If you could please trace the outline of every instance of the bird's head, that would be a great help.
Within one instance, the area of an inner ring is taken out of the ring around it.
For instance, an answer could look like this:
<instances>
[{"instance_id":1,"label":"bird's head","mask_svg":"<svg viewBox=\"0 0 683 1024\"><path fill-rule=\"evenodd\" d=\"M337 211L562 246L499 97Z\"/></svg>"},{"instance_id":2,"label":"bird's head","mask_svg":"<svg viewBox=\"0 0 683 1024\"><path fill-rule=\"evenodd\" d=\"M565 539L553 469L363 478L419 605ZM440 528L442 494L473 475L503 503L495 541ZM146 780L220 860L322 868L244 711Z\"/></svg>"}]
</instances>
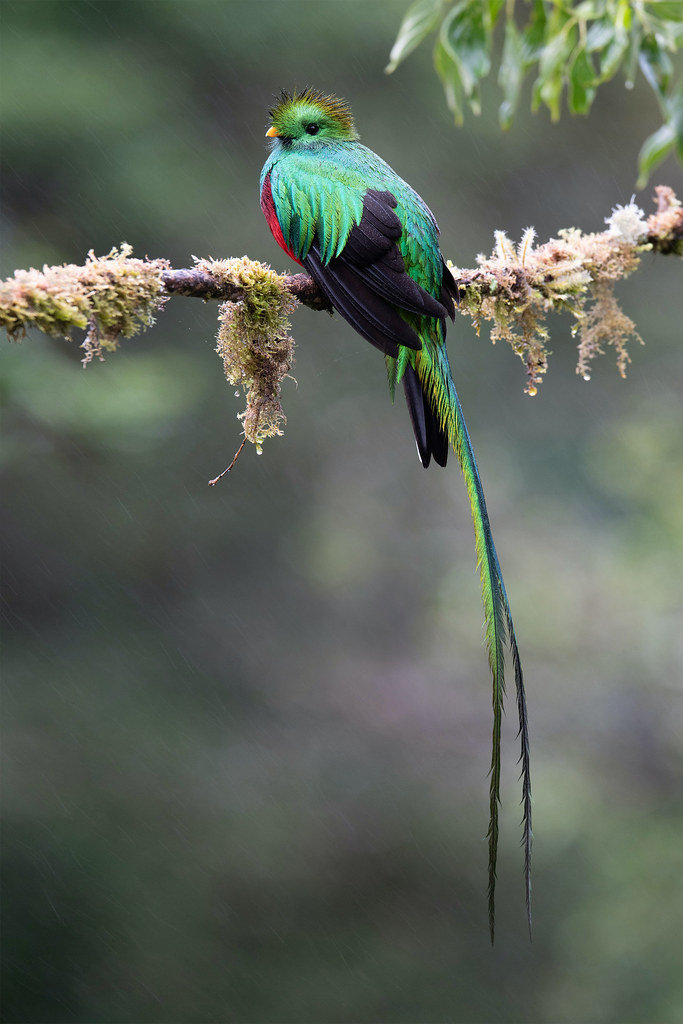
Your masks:
<instances>
[{"instance_id":1,"label":"bird's head","mask_svg":"<svg viewBox=\"0 0 683 1024\"><path fill-rule=\"evenodd\" d=\"M343 100L308 87L301 93L288 93L283 91L270 113L272 125L265 135L286 146L297 149L312 148L327 141L352 141L358 138L349 106Z\"/></svg>"}]
</instances>

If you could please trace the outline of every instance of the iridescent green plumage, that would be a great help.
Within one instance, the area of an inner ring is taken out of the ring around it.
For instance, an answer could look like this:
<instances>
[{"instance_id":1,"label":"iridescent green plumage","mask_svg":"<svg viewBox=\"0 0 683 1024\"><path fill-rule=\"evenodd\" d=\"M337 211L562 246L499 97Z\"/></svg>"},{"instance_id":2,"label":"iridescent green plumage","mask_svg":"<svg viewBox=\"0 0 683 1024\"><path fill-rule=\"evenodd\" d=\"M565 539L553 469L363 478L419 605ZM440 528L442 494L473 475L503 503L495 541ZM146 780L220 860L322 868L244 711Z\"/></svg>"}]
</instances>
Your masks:
<instances>
[{"instance_id":1,"label":"iridescent green plumage","mask_svg":"<svg viewBox=\"0 0 683 1024\"><path fill-rule=\"evenodd\" d=\"M273 127L278 131L279 137L286 137L296 132L296 128L303 118L309 118L328 128L330 137L354 140L358 138L350 107L343 99L311 88L307 88L302 92L290 93L284 90L269 113Z\"/></svg>"},{"instance_id":2,"label":"iridescent green plumage","mask_svg":"<svg viewBox=\"0 0 683 1024\"><path fill-rule=\"evenodd\" d=\"M261 174L261 205L277 242L311 274L333 305L361 335L384 352L392 396L398 383L403 385L421 460L426 467L432 459L445 466L449 448L455 452L464 476L472 512L477 560L481 578L487 648L493 684L493 734L490 779L489 868L489 924L493 942L501 762L500 747L504 690L504 646L509 642L514 670L520 728L523 799L523 832L527 912L530 927L531 804L528 731L523 676L510 609L491 532L482 485L445 349L445 321L453 315L457 289L440 253L437 222L419 195L373 152L359 143L349 108L340 100L309 89L300 94L283 94L271 112L273 148Z\"/></svg>"}]
</instances>

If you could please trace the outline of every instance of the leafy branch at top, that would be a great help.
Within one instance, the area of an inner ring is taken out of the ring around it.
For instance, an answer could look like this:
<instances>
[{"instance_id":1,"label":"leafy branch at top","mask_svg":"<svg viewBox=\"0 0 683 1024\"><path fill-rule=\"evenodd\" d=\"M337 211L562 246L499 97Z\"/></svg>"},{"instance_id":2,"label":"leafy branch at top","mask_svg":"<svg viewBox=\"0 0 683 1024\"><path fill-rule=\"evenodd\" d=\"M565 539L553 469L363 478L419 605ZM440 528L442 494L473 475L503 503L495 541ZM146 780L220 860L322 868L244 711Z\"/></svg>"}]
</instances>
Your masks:
<instances>
[{"instance_id":1,"label":"leafy branch at top","mask_svg":"<svg viewBox=\"0 0 683 1024\"><path fill-rule=\"evenodd\" d=\"M85 264L20 270L0 285L0 326L16 341L32 326L51 336L71 338L74 328L85 330L83 364L117 348L121 337L130 337L154 323L154 317L172 295L180 294L205 299L221 299L217 348L228 383L243 389L247 407L241 415L244 437L259 448L266 437L281 434L285 417L280 400L281 386L294 361L289 319L297 301L318 310L330 310L330 304L307 274L277 274L270 267L249 259L196 260L193 268L175 270L164 260L137 260L125 244L101 258L89 253ZM548 312L569 312L575 322L571 333L579 335L578 372L588 379L591 361L608 344L616 349L618 369L623 376L629 359L625 343L637 333L634 323L618 308L613 285L636 269L642 254L648 251L683 255L683 208L670 187L657 186L657 210L648 219L634 203L614 209L603 232L585 233L571 227L542 245L535 245L535 232L530 227L516 246L502 230L495 233L495 247L491 256L478 256L476 268L464 269L448 263L460 293L459 312L472 320L478 332L482 320L492 323L492 341L505 340L526 365L528 394L535 394L547 368Z\"/></svg>"},{"instance_id":2,"label":"leafy branch at top","mask_svg":"<svg viewBox=\"0 0 683 1024\"><path fill-rule=\"evenodd\" d=\"M390 73L432 32L437 31L433 61L457 124L463 124L465 105L475 114L481 113L480 83L488 74L499 51L498 83L503 93L498 115L503 129L509 128L518 107L524 78L533 73L531 110L547 107L553 121L559 120L564 89L571 114L588 114L598 87L623 69L626 87L632 89L639 68L656 95L663 123L643 144L639 156L639 187L644 187L652 170L674 149L683 163L683 75L675 82L672 58L683 38L683 0L523 0L456 0L416 0L405 14L386 69ZM495 29L502 22L502 49L495 46Z\"/></svg>"}]
</instances>

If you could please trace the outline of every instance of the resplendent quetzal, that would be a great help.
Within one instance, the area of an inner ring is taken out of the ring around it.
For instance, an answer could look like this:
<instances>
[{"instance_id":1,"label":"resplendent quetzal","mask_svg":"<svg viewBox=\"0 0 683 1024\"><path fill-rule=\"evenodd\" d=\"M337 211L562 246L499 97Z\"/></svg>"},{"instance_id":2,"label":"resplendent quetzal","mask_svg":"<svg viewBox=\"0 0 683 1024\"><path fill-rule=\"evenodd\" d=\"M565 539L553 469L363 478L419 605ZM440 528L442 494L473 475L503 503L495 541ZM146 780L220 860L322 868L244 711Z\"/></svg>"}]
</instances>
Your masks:
<instances>
[{"instance_id":1,"label":"resplendent quetzal","mask_svg":"<svg viewBox=\"0 0 683 1024\"><path fill-rule=\"evenodd\" d=\"M309 88L300 93L282 93L270 113L272 149L260 177L260 203L274 238L286 253L305 268L334 307L359 334L384 353L392 397L399 382L403 386L420 459L426 468L432 460L445 467L450 448L458 458L470 499L485 615L485 632L493 684L493 734L490 786L488 901L490 933L493 942L500 780L500 745L504 690L504 643L509 643L514 671L520 728L527 915L530 923L531 802L527 716L522 670L509 604L492 535L481 480L445 349L446 317L453 319L459 290L440 253L437 223L424 201L386 162L359 142L349 106L340 99Z\"/></svg>"}]
</instances>

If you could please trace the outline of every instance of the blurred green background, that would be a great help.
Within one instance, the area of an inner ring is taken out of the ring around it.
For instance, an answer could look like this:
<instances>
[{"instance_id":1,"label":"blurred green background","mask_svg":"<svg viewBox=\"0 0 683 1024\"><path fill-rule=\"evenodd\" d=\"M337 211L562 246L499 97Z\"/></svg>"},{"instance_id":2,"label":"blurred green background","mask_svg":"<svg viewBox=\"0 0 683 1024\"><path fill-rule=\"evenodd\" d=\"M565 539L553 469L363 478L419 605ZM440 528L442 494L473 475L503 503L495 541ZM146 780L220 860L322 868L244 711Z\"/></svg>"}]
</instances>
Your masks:
<instances>
[{"instance_id":1,"label":"blurred green background","mask_svg":"<svg viewBox=\"0 0 683 1024\"><path fill-rule=\"evenodd\" d=\"M83 371L78 347L36 335L1 350L4 406L4 1020L11 1022L678 1022L683 1018L681 737L683 436L680 262L650 256L618 293L648 344L634 347L629 380L620 380L610 355L597 364L590 384L577 378L569 321L553 321L552 367L536 399L525 398L520 361L459 318L448 344L482 472L528 679L535 802L534 943L524 926L514 708L507 717L497 945L489 948L485 903L490 694L469 513L457 468L421 470L404 406L388 401L383 360L339 319L301 308L294 316L297 382L285 382L286 436L244 453L233 475L213 490L205 482L227 464L239 442L238 403L213 351L216 305L174 298L154 329ZM249 256L286 268L258 208L268 106L280 88L311 84L349 98L362 134L426 199L439 218L445 255L468 267L501 227L516 238L531 223L543 239L569 225L600 231L612 205L630 200L640 142L660 122L647 87L605 86L589 120L522 115L508 136L497 130L495 87L485 97L485 116L454 129L424 46L391 78L382 72L405 2L3 2L3 277L17 267L72 261L128 240L137 252L189 266L192 255ZM655 177L681 190L681 170L670 160ZM637 198L651 212L651 189Z\"/></svg>"}]
</instances>

